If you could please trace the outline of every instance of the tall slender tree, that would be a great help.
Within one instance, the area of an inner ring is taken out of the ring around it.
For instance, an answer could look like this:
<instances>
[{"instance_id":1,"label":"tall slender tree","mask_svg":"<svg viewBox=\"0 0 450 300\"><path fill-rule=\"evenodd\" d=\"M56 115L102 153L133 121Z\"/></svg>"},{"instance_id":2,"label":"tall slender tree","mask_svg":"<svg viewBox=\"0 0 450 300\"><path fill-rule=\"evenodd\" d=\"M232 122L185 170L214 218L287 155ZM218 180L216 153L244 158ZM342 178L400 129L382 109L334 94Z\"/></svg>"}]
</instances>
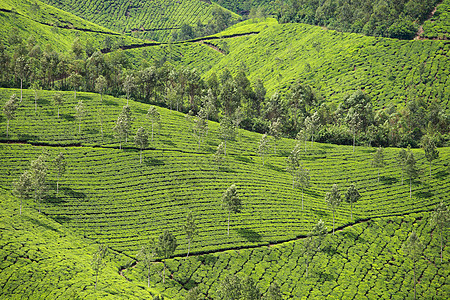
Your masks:
<instances>
[{"instance_id":1,"label":"tall slender tree","mask_svg":"<svg viewBox=\"0 0 450 300\"><path fill-rule=\"evenodd\" d=\"M154 261L156 254L155 250L155 246L151 243L148 245L142 246L137 255L136 254L136 258L140 261L144 263L146 270L147 268L147 272L148 288L150 285L150 273L152 262Z\"/></svg>"},{"instance_id":2,"label":"tall slender tree","mask_svg":"<svg viewBox=\"0 0 450 300\"><path fill-rule=\"evenodd\" d=\"M237 132L232 120L230 117L225 116L221 119L220 126L220 130L219 128L221 139L223 140L224 144L224 150L226 156L226 151L227 141L235 139Z\"/></svg>"},{"instance_id":3,"label":"tall slender tree","mask_svg":"<svg viewBox=\"0 0 450 300\"><path fill-rule=\"evenodd\" d=\"M186 257L188 257L190 252L190 248L191 242L193 238L196 234L196 226L194 217L191 211L190 210L187 216L186 221L186 222L183 226L184 231L186 235L186 237L188 241L188 252Z\"/></svg>"},{"instance_id":4,"label":"tall slender tree","mask_svg":"<svg viewBox=\"0 0 450 300\"><path fill-rule=\"evenodd\" d=\"M127 75L124 81L123 86L124 89L126 93L127 99L127 107L129 104L129 98L132 91L135 87L135 80L133 75Z\"/></svg>"},{"instance_id":5,"label":"tall slender tree","mask_svg":"<svg viewBox=\"0 0 450 300\"><path fill-rule=\"evenodd\" d=\"M96 89L97 93L100 93L101 97L101 103L102 101L102 97L105 90L107 86L107 82L105 77L102 75L101 75L96 79L95 84L95 91Z\"/></svg>"},{"instance_id":6,"label":"tall slender tree","mask_svg":"<svg viewBox=\"0 0 450 300\"><path fill-rule=\"evenodd\" d=\"M76 73L72 73L69 78L68 80L70 85L73 88L74 92L74 98L76 102L77 91L81 85L83 78L80 74Z\"/></svg>"},{"instance_id":7,"label":"tall slender tree","mask_svg":"<svg viewBox=\"0 0 450 300\"><path fill-rule=\"evenodd\" d=\"M44 155L40 155L37 159L31 162L31 172L30 170L32 188L36 204L39 204L39 214L41 211L41 205L42 199L46 192L46 186L47 166L45 160Z\"/></svg>"},{"instance_id":8,"label":"tall slender tree","mask_svg":"<svg viewBox=\"0 0 450 300\"><path fill-rule=\"evenodd\" d=\"M59 187L59 180L61 176L65 173L66 169L66 164L65 155L64 157L63 153L59 153L56 157L54 161L54 165L56 169L57 173L57 188L56 192L58 195Z\"/></svg>"},{"instance_id":9,"label":"tall slender tree","mask_svg":"<svg viewBox=\"0 0 450 300\"><path fill-rule=\"evenodd\" d=\"M63 105L65 98L64 100L64 95L60 92L53 94L53 98L54 106L55 104L58 108L58 118L60 118L60 106Z\"/></svg>"},{"instance_id":10,"label":"tall slender tree","mask_svg":"<svg viewBox=\"0 0 450 300\"><path fill-rule=\"evenodd\" d=\"M137 131L135 138L134 137L136 146L140 148L140 163L142 163L142 152L147 146L148 148L148 135L144 128L142 127L140 127Z\"/></svg>"},{"instance_id":11,"label":"tall slender tree","mask_svg":"<svg viewBox=\"0 0 450 300\"><path fill-rule=\"evenodd\" d=\"M309 276L308 275L308 270L311 263L314 255L321 250L322 242L326 234L327 230L323 221L319 219L319 221L308 234L307 238L304 239L303 246L303 253L305 256L305 262L306 268L305 277Z\"/></svg>"},{"instance_id":12,"label":"tall slender tree","mask_svg":"<svg viewBox=\"0 0 450 300\"><path fill-rule=\"evenodd\" d=\"M383 148L380 146L376 151L373 157L372 164L372 166L378 169L378 181L379 183L380 175L380 170L385 164L384 159Z\"/></svg>"},{"instance_id":13,"label":"tall slender tree","mask_svg":"<svg viewBox=\"0 0 450 300\"><path fill-rule=\"evenodd\" d=\"M450 212L448 206L446 205L441 201L441 202L435 209L431 216L431 223L436 225L439 230L440 238L440 254L441 264L443 260L443 238L442 236L445 231L450 225Z\"/></svg>"},{"instance_id":14,"label":"tall slender tree","mask_svg":"<svg viewBox=\"0 0 450 300\"><path fill-rule=\"evenodd\" d=\"M83 119L87 116L87 110L82 100L81 99L75 107L76 113L76 118L78 119L79 123L79 135L81 132L81 123Z\"/></svg>"},{"instance_id":15,"label":"tall slender tree","mask_svg":"<svg viewBox=\"0 0 450 300\"><path fill-rule=\"evenodd\" d=\"M276 149L277 141L281 139L282 135L282 124L280 119L278 117L275 121L271 122L271 123L269 127L269 135L273 137L274 141L274 152L276 155Z\"/></svg>"},{"instance_id":16,"label":"tall slender tree","mask_svg":"<svg viewBox=\"0 0 450 300\"><path fill-rule=\"evenodd\" d=\"M103 261L108 252L108 246L102 244L98 246L98 250L93 254L93 258L91 262L91 266L96 275L96 278L95 285L94 289L96 289L98 281L98 276L101 271L105 265L104 261Z\"/></svg>"},{"instance_id":17,"label":"tall slender tree","mask_svg":"<svg viewBox=\"0 0 450 300\"><path fill-rule=\"evenodd\" d=\"M397 158L397 162L400 167L401 167L402 171L402 186L404 182L404 177L405 169L407 158L407 153L405 149L401 149L398 153Z\"/></svg>"},{"instance_id":18,"label":"tall slender tree","mask_svg":"<svg viewBox=\"0 0 450 300\"><path fill-rule=\"evenodd\" d=\"M165 259L169 258L175 251L177 247L177 243L176 239L168 230L164 230L164 231L159 237L158 243L156 248L158 256L162 257L163 261L163 269L164 267L163 276L163 285L165 282L165 271L166 267L165 263Z\"/></svg>"},{"instance_id":19,"label":"tall slender tree","mask_svg":"<svg viewBox=\"0 0 450 300\"><path fill-rule=\"evenodd\" d=\"M16 96L14 93L10 98L5 104L3 108L3 111L6 117L7 121L7 139L9 136L9 130L10 120L12 120L15 118L16 114L17 106L18 108Z\"/></svg>"},{"instance_id":20,"label":"tall slender tree","mask_svg":"<svg viewBox=\"0 0 450 300\"><path fill-rule=\"evenodd\" d=\"M160 128L161 122L161 116L159 112L155 106L150 106L150 107L147 113L147 118L150 120L151 124L152 131L151 132L151 142L153 142L154 128L155 123L156 125L157 123Z\"/></svg>"},{"instance_id":21,"label":"tall slender tree","mask_svg":"<svg viewBox=\"0 0 450 300\"><path fill-rule=\"evenodd\" d=\"M20 205L19 214L21 214L22 208L22 204L23 200L30 199L33 193L32 186L32 179L30 171L25 171L20 177L14 184L13 194L14 193L19 199L20 197Z\"/></svg>"},{"instance_id":22,"label":"tall slender tree","mask_svg":"<svg viewBox=\"0 0 450 300\"><path fill-rule=\"evenodd\" d=\"M304 200L303 194L304 188L306 188L310 186L310 177L309 170L300 165L296 171L296 176L295 174L296 180L298 185L300 185L302 192L302 211L303 209L303 198Z\"/></svg>"},{"instance_id":23,"label":"tall slender tree","mask_svg":"<svg viewBox=\"0 0 450 300\"><path fill-rule=\"evenodd\" d=\"M263 167L265 162L265 160L264 159L267 154L269 147L269 136L266 134L264 134L261 138L258 145L258 153L261 157L263 162Z\"/></svg>"},{"instance_id":24,"label":"tall slender tree","mask_svg":"<svg viewBox=\"0 0 450 300\"><path fill-rule=\"evenodd\" d=\"M351 184L347 190L345 195L345 199L347 203L349 203L351 206L351 221L352 219L352 214L353 204L357 202L361 197L361 196L357 189L356 188L355 184Z\"/></svg>"},{"instance_id":25,"label":"tall slender tree","mask_svg":"<svg viewBox=\"0 0 450 300\"><path fill-rule=\"evenodd\" d=\"M410 200L412 197L412 180L419 175L419 171L416 166L416 161L412 152L409 146L408 145L408 149L407 156L405 170L410 182Z\"/></svg>"},{"instance_id":26,"label":"tall slender tree","mask_svg":"<svg viewBox=\"0 0 450 300\"><path fill-rule=\"evenodd\" d=\"M332 210L333 214L333 234L334 236L334 231L335 225L334 227L335 219L335 212L336 208L340 206L341 202L341 195L337 184L333 184L331 191L326 193L325 200L329 208Z\"/></svg>"},{"instance_id":27,"label":"tall slender tree","mask_svg":"<svg viewBox=\"0 0 450 300\"><path fill-rule=\"evenodd\" d=\"M419 238L415 232L416 231L413 231L403 246L403 249L406 254L411 258L413 262L414 272L414 299L416 299L417 298L416 293L416 266L417 262L421 255L423 251L423 246L419 239Z\"/></svg>"},{"instance_id":28,"label":"tall slender tree","mask_svg":"<svg viewBox=\"0 0 450 300\"><path fill-rule=\"evenodd\" d=\"M430 136L426 135L425 134L422 138L421 143L423 149L425 153L425 156L430 165L429 172L429 176L431 180L431 171L432 161L438 158L439 156L439 152L433 140Z\"/></svg>"},{"instance_id":29,"label":"tall slender tree","mask_svg":"<svg viewBox=\"0 0 450 300\"><path fill-rule=\"evenodd\" d=\"M287 166L287 170L292 176L292 188L294 188L295 181L297 173L297 169L299 168L300 164L300 145L301 144L297 143L286 160Z\"/></svg>"},{"instance_id":30,"label":"tall slender tree","mask_svg":"<svg viewBox=\"0 0 450 300\"><path fill-rule=\"evenodd\" d=\"M233 184L223 193L222 198L222 208L228 212L228 224L227 235L229 235L229 231L230 217L231 212L236 213L240 212L242 208L242 203L239 197L237 191L236 186L237 185Z\"/></svg>"}]
</instances>

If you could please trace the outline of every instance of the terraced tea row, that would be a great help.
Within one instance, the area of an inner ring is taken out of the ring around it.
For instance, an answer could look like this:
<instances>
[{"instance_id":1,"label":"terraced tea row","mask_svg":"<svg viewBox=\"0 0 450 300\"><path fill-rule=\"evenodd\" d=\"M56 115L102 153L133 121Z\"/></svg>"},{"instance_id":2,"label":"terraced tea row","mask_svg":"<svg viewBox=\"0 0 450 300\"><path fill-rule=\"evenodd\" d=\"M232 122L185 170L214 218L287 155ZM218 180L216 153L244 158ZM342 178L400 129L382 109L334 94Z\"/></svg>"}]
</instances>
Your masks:
<instances>
[{"instance_id":1,"label":"terraced tea row","mask_svg":"<svg viewBox=\"0 0 450 300\"><path fill-rule=\"evenodd\" d=\"M96 249L97 245L91 245L91 241L73 233L56 222L32 210L26 210L19 216L13 211L19 200L8 195L6 190L0 188L0 225L1 229L0 250L0 284L1 288L0 295L3 299L65 299L70 298L97 299L114 299L119 294L130 299L148 299L152 293L157 293L152 289L143 289L137 284L129 283L116 272L120 264L125 264L127 257L111 250L106 257L106 266L100 274L97 290L94 290L95 274L91 268L92 255Z\"/></svg>"},{"instance_id":2,"label":"terraced tea row","mask_svg":"<svg viewBox=\"0 0 450 300\"><path fill-rule=\"evenodd\" d=\"M413 230L418 234L420 241L424 246L424 250L417 263L417 298L444 299L450 291L448 283L449 271L447 267L450 251L445 247L444 262L440 263L438 231L429 221L430 214L423 213L397 217L378 218L352 226L336 233L335 236L328 235L321 244L323 250L315 253L307 274L302 239L277 245L252 249L242 249L202 255L194 257L173 259L166 262L172 277L170 284L162 285L158 272L162 267L160 263L154 263L151 270L152 278L158 288L164 289L167 294L175 299L181 299L190 288L197 287L201 293L209 298L216 296L221 281L230 274L243 278L248 275L256 282L260 291L265 295L271 283L277 282L284 298L345 299L405 299L413 297L413 262L402 249L408 237ZM143 280L145 272L139 263L136 268L127 270L126 275L135 280Z\"/></svg>"},{"instance_id":3,"label":"terraced tea row","mask_svg":"<svg viewBox=\"0 0 450 300\"><path fill-rule=\"evenodd\" d=\"M343 33L302 24L284 24L280 25L269 25L257 35L246 37L245 41L228 39L229 54L213 67L206 77L213 72L220 74L225 67L235 74L243 66L247 66L250 81L255 82L257 78L262 79L269 95L276 91L284 92L296 81L311 85L328 101L338 102L348 93L360 89L372 97L378 107L387 106L391 103L400 105L412 97L421 97L425 99L437 99L444 104L448 104L449 94L449 59L445 54L450 51L450 43L446 41L402 41L384 38L367 37L362 35Z\"/></svg>"},{"instance_id":4,"label":"terraced tea row","mask_svg":"<svg viewBox=\"0 0 450 300\"><path fill-rule=\"evenodd\" d=\"M70 11L79 16L111 29L125 33L130 33L133 31L141 31L145 38L155 39L159 41L168 41L172 31L178 29L185 23L193 26L199 22L204 23L211 19L214 5L205 1L196 0L182 1L172 1L168 0L162 1L102 1L92 0L76 1L66 0L62 1L44 0L49 4L54 5L66 11ZM163 31L163 35L158 33Z\"/></svg>"}]
</instances>

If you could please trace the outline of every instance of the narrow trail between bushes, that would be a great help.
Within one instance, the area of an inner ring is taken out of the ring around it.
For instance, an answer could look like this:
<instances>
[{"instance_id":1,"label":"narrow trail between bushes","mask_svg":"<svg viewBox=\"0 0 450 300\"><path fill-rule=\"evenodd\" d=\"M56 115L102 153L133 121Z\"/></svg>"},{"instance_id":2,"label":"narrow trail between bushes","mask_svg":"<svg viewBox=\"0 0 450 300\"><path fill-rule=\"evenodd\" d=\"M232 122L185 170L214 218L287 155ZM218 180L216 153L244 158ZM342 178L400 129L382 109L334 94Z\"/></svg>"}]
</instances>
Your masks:
<instances>
[{"instance_id":1,"label":"narrow trail between bushes","mask_svg":"<svg viewBox=\"0 0 450 300\"><path fill-rule=\"evenodd\" d=\"M415 37L414 36L414 40L441 40L438 38L429 38L421 37L421 36L424 32L423 28L423 24L421 25L420 25ZM443 0L441 0L434 8L423 23L432 19L437 10L437 8L441 3L442 5Z\"/></svg>"}]
</instances>

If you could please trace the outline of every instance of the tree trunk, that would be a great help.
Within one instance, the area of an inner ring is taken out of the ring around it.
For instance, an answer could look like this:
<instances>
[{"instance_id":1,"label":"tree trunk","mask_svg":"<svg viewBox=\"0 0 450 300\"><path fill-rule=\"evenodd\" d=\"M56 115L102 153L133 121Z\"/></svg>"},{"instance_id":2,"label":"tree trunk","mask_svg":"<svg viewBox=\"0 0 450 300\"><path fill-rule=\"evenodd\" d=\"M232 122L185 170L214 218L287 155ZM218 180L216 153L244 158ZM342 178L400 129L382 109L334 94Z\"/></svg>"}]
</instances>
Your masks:
<instances>
[{"instance_id":1,"label":"tree trunk","mask_svg":"<svg viewBox=\"0 0 450 300\"><path fill-rule=\"evenodd\" d=\"M303 209L303 185L302 187L302 211Z\"/></svg>"},{"instance_id":2,"label":"tree trunk","mask_svg":"<svg viewBox=\"0 0 450 300\"><path fill-rule=\"evenodd\" d=\"M22 103L22 88L23 80L21 77L20 81L21 79L21 94L20 103Z\"/></svg>"},{"instance_id":3,"label":"tree trunk","mask_svg":"<svg viewBox=\"0 0 450 300\"><path fill-rule=\"evenodd\" d=\"M98 280L98 269L96 272L96 278L95 285L94 289L96 289Z\"/></svg>"},{"instance_id":4,"label":"tree trunk","mask_svg":"<svg viewBox=\"0 0 450 300\"><path fill-rule=\"evenodd\" d=\"M414 260L414 299L416 299L416 264Z\"/></svg>"},{"instance_id":5,"label":"tree trunk","mask_svg":"<svg viewBox=\"0 0 450 300\"><path fill-rule=\"evenodd\" d=\"M410 200L412 197L412 185L411 176L410 179Z\"/></svg>"},{"instance_id":6,"label":"tree trunk","mask_svg":"<svg viewBox=\"0 0 450 300\"><path fill-rule=\"evenodd\" d=\"M163 284L165 284L165 270L166 266L165 268L165 262L163 262Z\"/></svg>"},{"instance_id":7,"label":"tree trunk","mask_svg":"<svg viewBox=\"0 0 450 300\"><path fill-rule=\"evenodd\" d=\"M228 218L228 230L227 234L229 237L229 227L230 217L230 213L229 211Z\"/></svg>"},{"instance_id":8,"label":"tree trunk","mask_svg":"<svg viewBox=\"0 0 450 300\"><path fill-rule=\"evenodd\" d=\"M431 178L431 167L432 161L430 161L430 166L429 175L430 180Z\"/></svg>"},{"instance_id":9,"label":"tree trunk","mask_svg":"<svg viewBox=\"0 0 450 300\"><path fill-rule=\"evenodd\" d=\"M151 140L153 143L153 126L154 126L152 121L152 133Z\"/></svg>"},{"instance_id":10,"label":"tree trunk","mask_svg":"<svg viewBox=\"0 0 450 300\"><path fill-rule=\"evenodd\" d=\"M333 236L335 232L334 231L334 224L335 220L334 222L335 218L334 214L335 216L335 214L333 209Z\"/></svg>"},{"instance_id":11,"label":"tree trunk","mask_svg":"<svg viewBox=\"0 0 450 300\"><path fill-rule=\"evenodd\" d=\"M353 134L353 154L355 151L355 131Z\"/></svg>"},{"instance_id":12,"label":"tree trunk","mask_svg":"<svg viewBox=\"0 0 450 300\"><path fill-rule=\"evenodd\" d=\"M227 141L225 138L224 151L225 156L226 154L226 145Z\"/></svg>"},{"instance_id":13,"label":"tree trunk","mask_svg":"<svg viewBox=\"0 0 450 300\"><path fill-rule=\"evenodd\" d=\"M74 96L76 102L76 97L77 93L76 92L76 87L74 90Z\"/></svg>"},{"instance_id":14,"label":"tree trunk","mask_svg":"<svg viewBox=\"0 0 450 300\"><path fill-rule=\"evenodd\" d=\"M190 251L190 245L191 241L189 238L188 243L188 250L186 258L187 256L188 258Z\"/></svg>"},{"instance_id":15,"label":"tree trunk","mask_svg":"<svg viewBox=\"0 0 450 300\"><path fill-rule=\"evenodd\" d=\"M351 205L351 221L352 219L352 212L353 202Z\"/></svg>"}]
</instances>

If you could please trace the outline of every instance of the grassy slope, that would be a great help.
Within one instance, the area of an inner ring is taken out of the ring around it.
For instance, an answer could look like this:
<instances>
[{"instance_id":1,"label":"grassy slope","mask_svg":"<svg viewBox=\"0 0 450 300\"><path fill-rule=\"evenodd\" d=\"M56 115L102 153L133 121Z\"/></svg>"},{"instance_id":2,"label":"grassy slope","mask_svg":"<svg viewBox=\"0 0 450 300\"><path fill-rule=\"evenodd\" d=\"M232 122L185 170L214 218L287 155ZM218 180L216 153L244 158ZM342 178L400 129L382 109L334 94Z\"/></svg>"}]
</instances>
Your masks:
<instances>
[{"instance_id":1,"label":"grassy slope","mask_svg":"<svg viewBox=\"0 0 450 300\"><path fill-rule=\"evenodd\" d=\"M104 39L109 36L113 42L121 36L114 34L106 34L115 32L87 21L80 18L52 7L40 2L40 9L37 14L29 7L29 3L22 0L9 0L2 3L0 7L9 10L14 9L17 13L0 11L0 19L2 23L0 27L0 41L8 45L8 37L11 33L11 28L15 28L15 33L26 40L31 36L35 37L38 44L42 46L51 45L54 50L67 52L77 36L84 44L89 38L95 48L102 48ZM126 36L124 40L126 44L137 43L143 43L138 39ZM46 24L57 24L64 27L69 24L73 24L74 29L55 27ZM76 30L81 28L101 32L93 32Z\"/></svg>"},{"instance_id":2,"label":"grassy slope","mask_svg":"<svg viewBox=\"0 0 450 300\"><path fill-rule=\"evenodd\" d=\"M4 299L100 299L117 299L117 295L129 299L148 299L151 291L143 288L144 284L131 284L117 273L121 263L125 264L128 258L116 252L110 252L106 259L106 265L99 277L98 289L94 291L95 275L90 264L97 245L79 235L74 234L71 229L63 226L51 219L26 206L20 216L16 208L20 200L10 196L6 190L0 188L0 222L1 232L0 247L1 269L0 284L1 288L0 297Z\"/></svg>"},{"instance_id":3,"label":"grassy slope","mask_svg":"<svg viewBox=\"0 0 450 300\"><path fill-rule=\"evenodd\" d=\"M444 0L441 4L437 6L436 12L432 18L424 23L423 28L424 32L421 35L421 37L428 38L443 38L450 39L450 0Z\"/></svg>"},{"instance_id":4,"label":"grassy slope","mask_svg":"<svg viewBox=\"0 0 450 300\"><path fill-rule=\"evenodd\" d=\"M168 41L172 30L179 29L184 22L194 26L198 22L206 23L211 18L212 10L215 4L210 4L204 1L197 0L179 1L166 0L162 1L140 1L136 0L130 1L100 1L88 0L80 1L66 0L62 1L46 0L46 2L71 12L83 18L120 32L129 33L134 30L139 30L144 29L143 37L161 41ZM234 19L239 16L233 14Z\"/></svg>"},{"instance_id":5,"label":"grassy slope","mask_svg":"<svg viewBox=\"0 0 450 300\"><path fill-rule=\"evenodd\" d=\"M450 96L449 81L450 60L446 53L450 51L450 43L445 41L402 41L384 38L367 37L362 35L337 32L303 24L291 24L273 25L269 23L267 29L262 30L259 34L245 37L226 39L231 52L209 71L219 73L227 66L233 73L244 64L248 67L250 80L254 82L258 77L263 80L270 96L274 91L285 91L294 82L298 80L310 84L328 100L338 102L344 95L360 88L370 95L379 107L391 103L404 103L410 93L414 93L426 99L436 98L446 105ZM421 77L419 65L424 64L424 70ZM310 67L308 71L307 63Z\"/></svg>"}]
</instances>

